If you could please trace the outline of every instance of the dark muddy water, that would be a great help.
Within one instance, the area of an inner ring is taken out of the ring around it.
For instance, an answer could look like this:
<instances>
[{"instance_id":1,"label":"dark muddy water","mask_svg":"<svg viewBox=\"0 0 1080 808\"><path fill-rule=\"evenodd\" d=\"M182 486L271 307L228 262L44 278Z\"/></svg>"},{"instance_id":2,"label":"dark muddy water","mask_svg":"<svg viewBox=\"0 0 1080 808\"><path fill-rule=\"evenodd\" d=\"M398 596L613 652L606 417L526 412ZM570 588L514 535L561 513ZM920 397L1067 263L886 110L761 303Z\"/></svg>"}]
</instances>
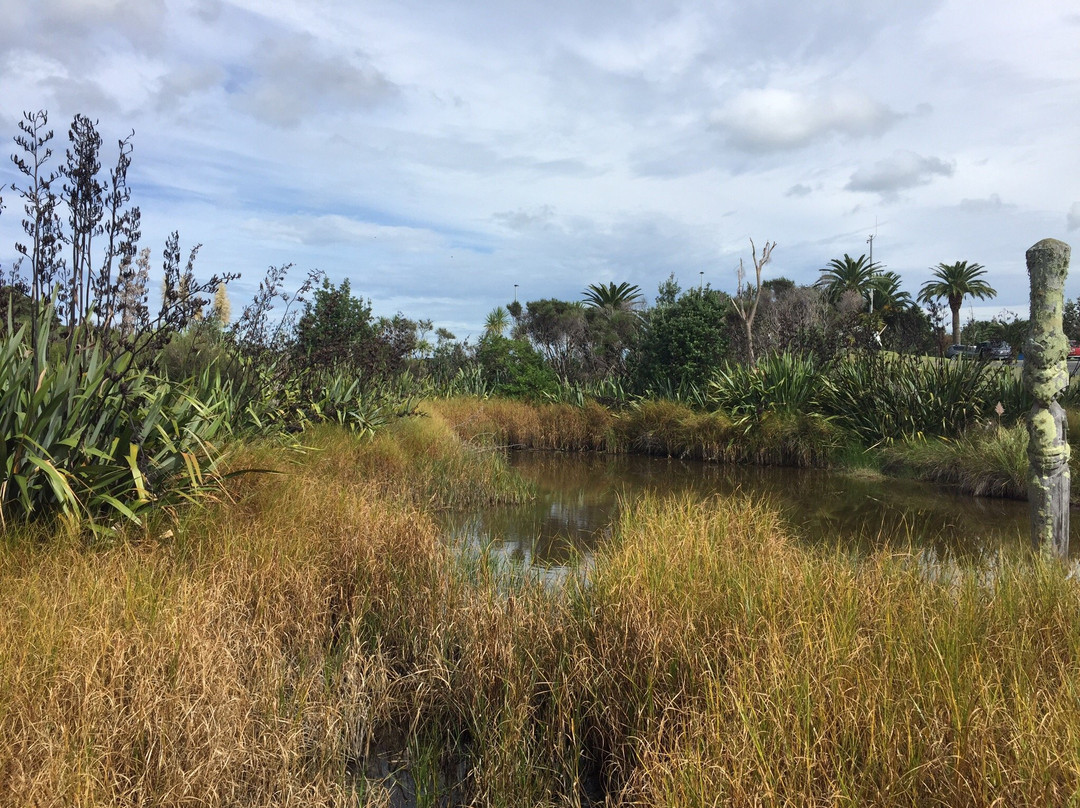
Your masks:
<instances>
[{"instance_id":1,"label":"dark muddy water","mask_svg":"<svg viewBox=\"0 0 1080 808\"><path fill-rule=\"evenodd\" d=\"M891 479L876 479L814 470L722 465L638 456L518 452L510 454L510 463L538 488L536 500L519 506L501 506L447 517L447 529L452 537L488 545L501 556L556 575L587 558L609 535L620 504L650 489L660 494L727 498L740 491L766 497L777 507L802 541L858 551L884 547L931 549L938 557L978 558L1004 547L1025 547L1029 531L1027 502L969 497L932 484ZM1078 547L1078 517L1073 514L1071 548Z\"/></svg>"}]
</instances>

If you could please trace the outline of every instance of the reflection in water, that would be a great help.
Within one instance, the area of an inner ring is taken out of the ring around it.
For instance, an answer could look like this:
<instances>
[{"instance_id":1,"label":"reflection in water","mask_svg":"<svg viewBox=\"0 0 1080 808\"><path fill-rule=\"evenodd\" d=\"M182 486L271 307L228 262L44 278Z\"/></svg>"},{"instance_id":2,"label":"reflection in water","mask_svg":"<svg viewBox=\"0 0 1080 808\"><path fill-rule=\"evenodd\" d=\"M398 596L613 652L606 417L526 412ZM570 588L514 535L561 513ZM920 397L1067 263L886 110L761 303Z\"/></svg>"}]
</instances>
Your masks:
<instances>
[{"instance_id":1,"label":"reflection in water","mask_svg":"<svg viewBox=\"0 0 1080 808\"><path fill-rule=\"evenodd\" d=\"M935 485L894 479L868 479L823 471L751 466L731 466L641 456L516 452L510 455L510 464L538 487L537 499L523 505L494 507L477 512L447 515L447 531L451 537L486 544L505 557L539 569L558 572L588 556L609 534L620 503L650 490L662 495L727 498L739 492L766 497L784 515L796 535L807 542L858 551L890 546L932 549L939 558L948 556L977 557L1002 547L1020 547L1027 543L1029 531L1028 503L957 495ZM1073 520L1072 547L1077 547L1077 520Z\"/></svg>"}]
</instances>

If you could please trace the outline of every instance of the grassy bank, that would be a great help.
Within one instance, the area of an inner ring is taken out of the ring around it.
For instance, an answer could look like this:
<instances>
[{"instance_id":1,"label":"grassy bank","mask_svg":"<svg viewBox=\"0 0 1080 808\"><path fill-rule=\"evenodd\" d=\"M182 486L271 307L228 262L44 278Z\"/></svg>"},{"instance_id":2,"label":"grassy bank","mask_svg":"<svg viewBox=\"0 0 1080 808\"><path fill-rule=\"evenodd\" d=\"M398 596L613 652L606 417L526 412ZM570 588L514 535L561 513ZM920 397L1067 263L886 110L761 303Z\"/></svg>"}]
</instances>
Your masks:
<instances>
[{"instance_id":1,"label":"grassy bank","mask_svg":"<svg viewBox=\"0 0 1080 808\"><path fill-rule=\"evenodd\" d=\"M284 473L240 478L226 500L175 525L93 547L54 537L6 534L0 559L0 805L387 805L392 772L426 804L449 793L473 805L574 805L606 798L621 805L1067 805L1080 796L1080 675L1080 596L1063 568L1037 560L999 560L992 569L943 568L906 554L853 558L809 550L789 538L768 504L749 500L701 505L650 499L626 509L587 586L544 587L440 543L429 508L521 496L497 455L465 447L439 418L401 419L370 442L330 429L315 432L305 453L253 448L233 462L280 468Z\"/></svg>"},{"instance_id":2,"label":"grassy bank","mask_svg":"<svg viewBox=\"0 0 1080 808\"><path fill-rule=\"evenodd\" d=\"M955 439L927 439L906 441L883 449L879 452L883 470L889 473L946 484L971 495L1026 499L1028 462L1027 452L1028 438L1026 425L1021 423L1008 427L991 424L969 431ZM1071 445L1070 468L1072 479L1080 479L1080 412L1068 411L1068 433ZM1073 485L1071 496L1073 504L1080 504L1080 489Z\"/></svg>"},{"instance_id":3,"label":"grassy bank","mask_svg":"<svg viewBox=\"0 0 1080 808\"><path fill-rule=\"evenodd\" d=\"M893 475L939 483L976 496L1026 498L1027 432L1023 423L1005 426L989 421L952 438L928 436L906 439L866 448L828 417L787 412L768 412L755 419L734 420L722 412L702 412L672 401L642 401L617 412L590 401L583 408L564 404L541 404L501 399L458 398L431 402L430 406L464 439L485 446L568 451L598 451L647 454L717 462L812 467L871 469ZM1080 479L1080 411L1068 411L1073 479ZM1080 504L1080 490L1075 490L1073 500Z\"/></svg>"},{"instance_id":4,"label":"grassy bank","mask_svg":"<svg viewBox=\"0 0 1080 808\"><path fill-rule=\"evenodd\" d=\"M582 407L559 403L538 404L510 399L462 398L435 401L430 404L464 439L484 445L564 451L587 451L630 452L720 462L746 462L799 466L823 466L846 448L841 434L823 417L775 411L751 422L737 421L721 412L700 412L677 402L644 400L617 412L590 400Z\"/></svg>"}]
</instances>

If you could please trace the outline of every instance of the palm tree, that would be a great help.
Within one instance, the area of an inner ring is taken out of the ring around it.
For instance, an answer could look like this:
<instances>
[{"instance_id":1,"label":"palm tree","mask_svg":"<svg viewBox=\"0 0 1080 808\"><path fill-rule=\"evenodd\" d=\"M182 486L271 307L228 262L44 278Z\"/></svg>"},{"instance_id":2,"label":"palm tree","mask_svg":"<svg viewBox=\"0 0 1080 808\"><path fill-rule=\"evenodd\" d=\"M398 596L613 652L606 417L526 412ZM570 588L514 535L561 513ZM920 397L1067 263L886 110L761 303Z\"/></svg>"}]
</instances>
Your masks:
<instances>
[{"instance_id":1,"label":"palm tree","mask_svg":"<svg viewBox=\"0 0 1080 808\"><path fill-rule=\"evenodd\" d=\"M993 298L998 293L985 281L980 279L985 273L985 269L981 264L960 261L952 264L939 263L933 270L933 280L925 282L918 295L918 300L925 304L934 299L943 298L947 299L952 315L953 344L959 344L961 339L960 312L965 295L980 299Z\"/></svg>"},{"instance_id":2,"label":"palm tree","mask_svg":"<svg viewBox=\"0 0 1080 808\"><path fill-rule=\"evenodd\" d=\"M613 310L632 310L642 301L643 297L639 287L625 282L617 285L613 282L606 284L590 284L584 292L584 301L587 306L594 308L609 308Z\"/></svg>"},{"instance_id":3,"label":"palm tree","mask_svg":"<svg viewBox=\"0 0 1080 808\"><path fill-rule=\"evenodd\" d=\"M912 305L913 301L909 293L900 289L901 279L897 273L890 271L875 274L871 284L871 288L874 295L873 306L875 311L890 307L894 309L906 309Z\"/></svg>"},{"instance_id":4,"label":"palm tree","mask_svg":"<svg viewBox=\"0 0 1080 808\"><path fill-rule=\"evenodd\" d=\"M847 292L853 291L858 293L862 298L867 299L871 290L875 287L875 280L879 275L880 264L870 261L864 253L857 260L845 253L842 259L833 259L821 271L821 275L814 285L823 291L830 300L835 302Z\"/></svg>"},{"instance_id":5,"label":"palm tree","mask_svg":"<svg viewBox=\"0 0 1080 808\"><path fill-rule=\"evenodd\" d=\"M484 327L486 335L502 336L509 325L509 316L507 311L503 307L498 306L489 313L485 320Z\"/></svg>"}]
</instances>

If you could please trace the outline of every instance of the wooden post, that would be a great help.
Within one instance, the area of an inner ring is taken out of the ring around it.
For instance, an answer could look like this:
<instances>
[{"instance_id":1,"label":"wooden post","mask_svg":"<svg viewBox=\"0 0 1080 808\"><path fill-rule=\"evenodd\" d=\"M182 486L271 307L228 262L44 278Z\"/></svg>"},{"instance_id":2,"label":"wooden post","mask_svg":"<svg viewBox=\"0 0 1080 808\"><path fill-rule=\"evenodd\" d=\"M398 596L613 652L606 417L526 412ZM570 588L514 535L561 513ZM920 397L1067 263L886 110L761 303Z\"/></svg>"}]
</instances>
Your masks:
<instances>
[{"instance_id":1,"label":"wooden post","mask_svg":"<svg viewBox=\"0 0 1080 808\"><path fill-rule=\"evenodd\" d=\"M1068 384L1067 356L1068 342L1063 330L1064 288L1071 250L1068 244L1052 239L1044 239L1030 248L1026 254L1030 283L1030 329L1024 356L1023 380L1035 401L1028 417L1029 446L1028 494L1031 511L1031 536L1034 549L1047 551L1062 559L1067 559L1069 550L1070 450L1066 437L1066 414L1057 400Z\"/></svg>"}]
</instances>

